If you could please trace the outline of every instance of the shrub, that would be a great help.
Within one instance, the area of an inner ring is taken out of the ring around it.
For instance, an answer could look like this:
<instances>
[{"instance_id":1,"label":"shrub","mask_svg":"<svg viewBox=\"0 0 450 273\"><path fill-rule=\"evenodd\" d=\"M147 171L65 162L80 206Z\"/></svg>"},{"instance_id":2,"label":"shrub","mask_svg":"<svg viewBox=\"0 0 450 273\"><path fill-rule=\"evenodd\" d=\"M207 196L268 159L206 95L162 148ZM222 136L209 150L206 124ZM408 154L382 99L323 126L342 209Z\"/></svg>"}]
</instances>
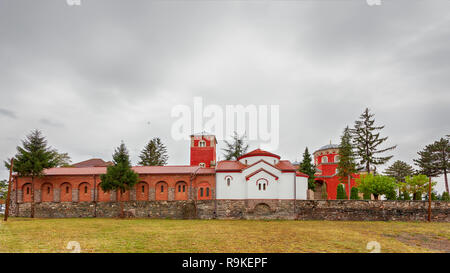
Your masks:
<instances>
[{"instance_id":1,"label":"shrub","mask_svg":"<svg viewBox=\"0 0 450 273\"><path fill-rule=\"evenodd\" d=\"M444 201L450 201L450 196L448 192L444 191L441 197L441 200Z\"/></svg>"},{"instance_id":2,"label":"shrub","mask_svg":"<svg viewBox=\"0 0 450 273\"><path fill-rule=\"evenodd\" d=\"M352 189L351 187L350 199L355 200L359 200L359 191L357 187L353 187Z\"/></svg>"},{"instance_id":3,"label":"shrub","mask_svg":"<svg viewBox=\"0 0 450 273\"><path fill-rule=\"evenodd\" d=\"M343 184L339 184L337 187L337 195L336 199L348 199L347 195L345 191L344 185Z\"/></svg>"},{"instance_id":4,"label":"shrub","mask_svg":"<svg viewBox=\"0 0 450 273\"><path fill-rule=\"evenodd\" d=\"M364 192L363 195L363 199L366 200L371 200L371 193L369 192Z\"/></svg>"},{"instance_id":5,"label":"shrub","mask_svg":"<svg viewBox=\"0 0 450 273\"><path fill-rule=\"evenodd\" d=\"M402 192L401 192L399 196L399 200L411 200L410 194L408 192L404 191Z\"/></svg>"}]
</instances>

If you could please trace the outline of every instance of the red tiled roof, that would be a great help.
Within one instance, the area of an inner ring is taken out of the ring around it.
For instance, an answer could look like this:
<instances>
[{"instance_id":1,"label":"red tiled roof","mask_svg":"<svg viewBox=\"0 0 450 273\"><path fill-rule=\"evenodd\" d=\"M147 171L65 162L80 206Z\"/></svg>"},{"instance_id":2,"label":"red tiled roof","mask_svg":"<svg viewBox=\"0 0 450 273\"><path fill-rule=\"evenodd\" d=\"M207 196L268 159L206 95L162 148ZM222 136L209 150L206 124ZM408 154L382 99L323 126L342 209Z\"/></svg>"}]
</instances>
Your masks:
<instances>
[{"instance_id":1,"label":"red tiled roof","mask_svg":"<svg viewBox=\"0 0 450 273\"><path fill-rule=\"evenodd\" d=\"M296 176L304 177L309 178L309 176L299 171L296 171Z\"/></svg>"},{"instance_id":2,"label":"red tiled roof","mask_svg":"<svg viewBox=\"0 0 450 273\"><path fill-rule=\"evenodd\" d=\"M278 155L259 149L257 149L245 154L238 158L238 160L242 159L243 158L255 156L267 156L274 157L279 159L282 158Z\"/></svg>"},{"instance_id":3,"label":"red tiled roof","mask_svg":"<svg viewBox=\"0 0 450 273\"><path fill-rule=\"evenodd\" d=\"M216 171L220 172L233 171L240 171L248 166L238 161L219 161L216 167Z\"/></svg>"},{"instance_id":4,"label":"red tiled roof","mask_svg":"<svg viewBox=\"0 0 450 273\"><path fill-rule=\"evenodd\" d=\"M74 167L78 168L87 167L104 167L114 164L110 161L106 162L103 160L98 158L94 158L92 159L91 159L76 163L71 166Z\"/></svg>"},{"instance_id":5,"label":"red tiled roof","mask_svg":"<svg viewBox=\"0 0 450 273\"><path fill-rule=\"evenodd\" d=\"M282 171L288 171L295 172L297 168L294 166L292 164L289 160L280 160L278 164L277 164L274 166Z\"/></svg>"},{"instance_id":6,"label":"red tiled roof","mask_svg":"<svg viewBox=\"0 0 450 273\"><path fill-rule=\"evenodd\" d=\"M203 168L196 166L135 166L131 168L139 174L190 174L196 172L199 174L214 174L215 172L214 168ZM67 167L63 167L59 168L52 168L44 170L44 175L97 175L106 173L106 167L83 167L79 168Z\"/></svg>"}]
</instances>

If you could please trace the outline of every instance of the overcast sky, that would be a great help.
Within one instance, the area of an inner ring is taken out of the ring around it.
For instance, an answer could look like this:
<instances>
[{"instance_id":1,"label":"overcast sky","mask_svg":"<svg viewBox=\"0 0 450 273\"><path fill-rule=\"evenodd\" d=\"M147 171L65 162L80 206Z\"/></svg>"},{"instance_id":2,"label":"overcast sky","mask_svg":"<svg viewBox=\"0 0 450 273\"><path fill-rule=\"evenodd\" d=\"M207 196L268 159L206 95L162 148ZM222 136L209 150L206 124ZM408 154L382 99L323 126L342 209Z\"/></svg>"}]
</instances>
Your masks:
<instances>
[{"instance_id":1,"label":"overcast sky","mask_svg":"<svg viewBox=\"0 0 450 273\"><path fill-rule=\"evenodd\" d=\"M387 145L397 144L393 160L403 160L412 164L418 150L450 132L450 0L421 1L403 0L383 1L382 6L368 6L365 0L310 1L193 1L81 0L81 6L68 6L64 0L0 0L0 155L2 159L15 155L15 148L31 129L41 129L51 145L62 152L68 152L74 163L97 156L109 161L114 148L124 139L135 165L140 150L151 137L160 136L169 149L169 164L189 164L189 141L176 141L171 136L171 109L178 104L192 106L194 96L202 97L205 104L280 105L280 145L276 152L286 159L299 160L306 145L312 151L330 142L337 143L344 127L353 123L367 106L375 113L377 122L386 126L382 134L389 137ZM8 172L1 169L0 179L7 178ZM440 177L438 188L440 192L445 188ZM251 142L251 150L258 147L258 142Z\"/></svg>"}]
</instances>

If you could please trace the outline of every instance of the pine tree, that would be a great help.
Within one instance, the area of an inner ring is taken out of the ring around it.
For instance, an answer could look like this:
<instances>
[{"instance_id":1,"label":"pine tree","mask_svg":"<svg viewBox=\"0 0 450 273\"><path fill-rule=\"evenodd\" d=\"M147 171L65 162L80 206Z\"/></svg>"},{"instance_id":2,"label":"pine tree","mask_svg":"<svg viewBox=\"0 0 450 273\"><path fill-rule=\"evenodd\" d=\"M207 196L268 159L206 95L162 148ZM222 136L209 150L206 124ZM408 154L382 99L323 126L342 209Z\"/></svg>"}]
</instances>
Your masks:
<instances>
[{"instance_id":1,"label":"pine tree","mask_svg":"<svg viewBox=\"0 0 450 273\"><path fill-rule=\"evenodd\" d=\"M450 168L450 144L448 139L441 138L439 141L435 141L431 146L431 150L433 154L433 158L434 164L436 164L437 169L439 169L440 174L443 174L444 176L446 191L449 192L448 179L447 175L448 171Z\"/></svg>"},{"instance_id":2,"label":"pine tree","mask_svg":"<svg viewBox=\"0 0 450 273\"><path fill-rule=\"evenodd\" d=\"M116 191L117 200L121 202L120 203L121 217L123 217L123 211L122 194L127 191L133 188L138 181L139 177L137 173L132 170L128 152L124 143L122 142L120 146L116 149L113 155L113 165L107 167L107 173L100 176L101 180L100 186L103 191L107 192L112 191Z\"/></svg>"},{"instance_id":3,"label":"pine tree","mask_svg":"<svg viewBox=\"0 0 450 273\"><path fill-rule=\"evenodd\" d=\"M384 171L384 174L389 176L395 178L397 182L405 182L405 177L407 176L411 176L414 174L414 170L412 166L403 161L397 160L389 167Z\"/></svg>"},{"instance_id":4,"label":"pine tree","mask_svg":"<svg viewBox=\"0 0 450 273\"><path fill-rule=\"evenodd\" d=\"M345 189L344 185L343 184L339 184L337 187L337 195L336 199L348 199Z\"/></svg>"},{"instance_id":5,"label":"pine tree","mask_svg":"<svg viewBox=\"0 0 450 273\"><path fill-rule=\"evenodd\" d=\"M388 139L388 137L380 137L380 132L377 132L384 128L384 126L374 126L375 121L374 118L374 114L370 113L367 107L361 116L360 115L360 120L355 121L354 129L352 129L353 139L354 145L356 149L356 153L359 159L359 164L361 165L361 169L365 169L369 174L371 171L370 166L376 167L378 165L383 165L388 161L394 156L380 156L379 154L383 153L387 151L395 149L396 145L384 149L380 149L377 147Z\"/></svg>"},{"instance_id":6,"label":"pine tree","mask_svg":"<svg viewBox=\"0 0 450 273\"><path fill-rule=\"evenodd\" d=\"M156 138L151 139L141 152L140 157L139 155L140 160L138 164L144 166L163 166L167 164L168 157L167 152L166 146L162 143L159 137L154 137Z\"/></svg>"},{"instance_id":7,"label":"pine tree","mask_svg":"<svg viewBox=\"0 0 450 273\"><path fill-rule=\"evenodd\" d=\"M357 172L356 165L354 158L353 148L351 142L351 136L349 127L347 126L344 130L343 134L341 137L341 141L339 149L339 160L337 168L338 173L337 174L341 183L348 183L348 187L351 187L350 184L351 175Z\"/></svg>"},{"instance_id":8,"label":"pine tree","mask_svg":"<svg viewBox=\"0 0 450 273\"><path fill-rule=\"evenodd\" d=\"M35 129L22 140L22 147L17 146L17 152L13 159L14 161L13 171L17 173L20 176L27 177L31 177L31 197L32 201L31 206L31 218L34 218L35 210L34 179L37 177L42 177L45 169L56 167L70 163L70 158L67 153L59 154L57 150L49 147L45 138L39 130ZM4 164L6 168L10 169L10 160L6 160Z\"/></svg>"},{"instance_id":9,"label":"pine tree","mask_svg":"<svg viewBox=\"0 0 450 273\"><path fill-rule=\"evenodd\" d=\"M441 171L436 161L436 157L434 154L434 149L433 145L427 145L423 150L418 152L419 158L413 160L415 163L419 168L418 173L421 174L428 176L430 178L439 176L441 173Z\"/></svg>"},{"instance_id":10,"label":"pine tree","mask_svg":"<svg viewBox=\"0 0 450 273\"><path fill-rule=\"evenodd\" d=\"M315 172L315 166L312 159L311 155L309 152L307 146L303 154L303 159L301 163L299 165L299 171L309 176L308 181L308 189L314 190L315 188L314 178Z\"/></svg>"},{"instance_id":11,"label":"pine tree","mask_svg":"<svg viewBox=\"0 0 450 273\"><path fill-rule=\"evenodd\" d=\"M226 146L227 147L223 149L224 153L225 160L237 160L238 158L246 153L248 148L248 144L245 143L244 139L245 135L239 136L236 131L234 133L232 142L224 141Z\"/></svg>"}]
</instances>

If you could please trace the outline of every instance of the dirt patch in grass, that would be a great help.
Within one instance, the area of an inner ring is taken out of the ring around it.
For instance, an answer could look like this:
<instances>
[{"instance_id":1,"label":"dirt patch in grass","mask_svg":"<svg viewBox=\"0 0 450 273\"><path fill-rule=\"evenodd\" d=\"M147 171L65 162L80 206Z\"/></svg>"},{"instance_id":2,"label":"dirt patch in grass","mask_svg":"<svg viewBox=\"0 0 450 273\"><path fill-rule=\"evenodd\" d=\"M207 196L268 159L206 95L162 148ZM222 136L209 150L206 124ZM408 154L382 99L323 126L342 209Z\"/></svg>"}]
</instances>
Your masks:
<instances>
[{"instance_id":1,"label":"dirt patch in grass","mask_svg":"<svg viewBox=\"0 0 450 273\"><path fill-rule=\"evenodd\" d=\"M431 250L444 252L446 253L450 253L450 241L446 238L440 236L427 234L415 234L407 233L403 232L396 235L385 235L385 236L396 239L401 242L414 247L419 247L426 248Z\"/></svg>"}]
</instances>

